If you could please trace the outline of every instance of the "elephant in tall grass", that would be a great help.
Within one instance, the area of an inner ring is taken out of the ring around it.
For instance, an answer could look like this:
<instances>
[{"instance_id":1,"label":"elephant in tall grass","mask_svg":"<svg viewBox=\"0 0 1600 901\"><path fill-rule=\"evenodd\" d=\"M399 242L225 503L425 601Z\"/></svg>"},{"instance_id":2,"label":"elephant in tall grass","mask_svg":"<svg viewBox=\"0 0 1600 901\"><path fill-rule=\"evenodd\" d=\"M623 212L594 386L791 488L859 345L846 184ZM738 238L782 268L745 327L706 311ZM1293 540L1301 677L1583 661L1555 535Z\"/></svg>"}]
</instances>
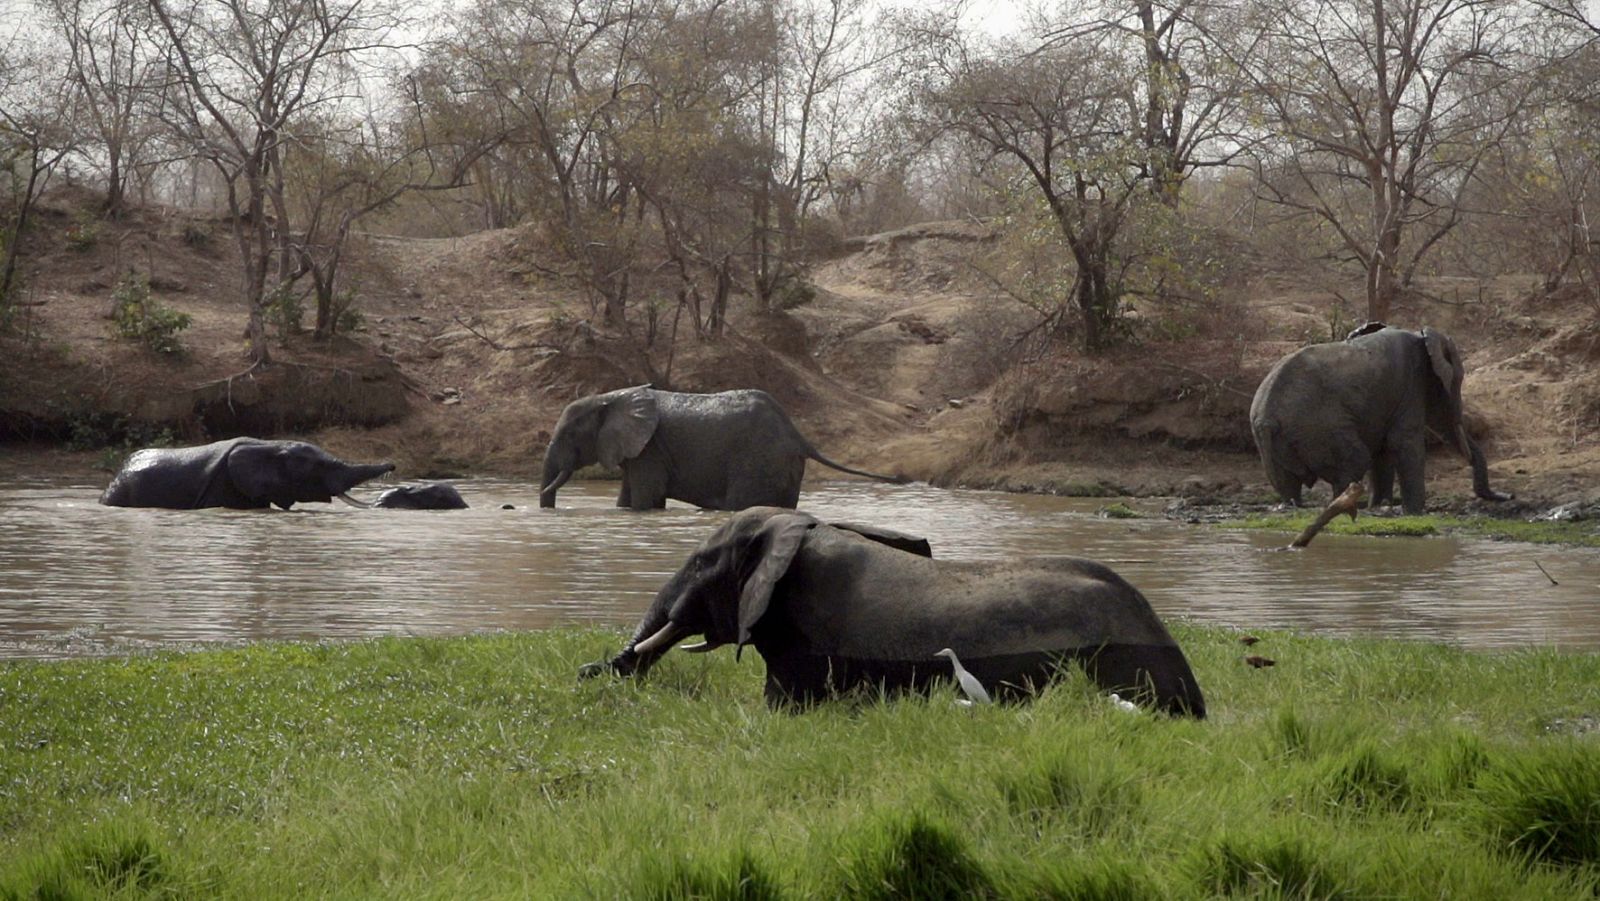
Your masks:
<instances>
[{"instance_id":1,"label":"elephant in tall grass","mask_svg":"<svg viewBox=\"0 0 1600 901\"><path fill-rule=\"evenodd\" d=\"M540 507L555 507L556 494L576 469L597 462L622 469L623 478L616 505L639 510L661 508L669 498L716 510L737 510L758 505L796 507L808 458L838 470L897 484L906 480L855 469L830 461L814 448L770 395L760 390L738 390L706 394L669 392L641 386L580 398L567 406L558 420L544 458L540 492Z\"/></svg>"},{"instance_id":2,"label":"elephant in tall grass","mask_svg":"<svg viewBox=\"0 0 1600 901\"><path fill-rule=\"evenodd\" d=\"M1087 559L1049 558L983 562L934 561L926 540L871 526L821 522L806 513L761 506L736 514L704 540L660 590L629 641L614 658L585 665L579 675L642 675L683 636L703 634L705 641L688 649L701 652L726 644L753 646L767 664L765 697L771 706L806 705L854 688L922 691L952 674L952 663L937 653L950 648L991 695L1018 697L1044 684L1075 660L1103 690L1122 692L1170 713L1204 717L1204 699L1186 658L1142 594L1107 567Z\"/></svg>"},{"instance_id":3,"label":"elephant in tall grass","mask_svg":"<svg viewBox=\"0 0 1600 901\"><path fill-rule=\"evenodd\" d=\"M1418 514L1425 509L1424 461L1426 431L1438 432L1470 462L1476 496L1498 502L1512 497L1490 489L1484 454L1464 428L1462 390L1464 367L1456 343L1441 331L1425 328L1416 332L1370 323L1352 332L1344 341L1308 346L1283 358L1271 369L1255 393L1250 410L1251 428L1269 481L1284 501L1299 506L1303 488L1325 480L1336 492L1370 474L1372 505L1391 501L1395 477L1399 476L1401 501L1407 513Z\"/></svg>"}]
</instances>

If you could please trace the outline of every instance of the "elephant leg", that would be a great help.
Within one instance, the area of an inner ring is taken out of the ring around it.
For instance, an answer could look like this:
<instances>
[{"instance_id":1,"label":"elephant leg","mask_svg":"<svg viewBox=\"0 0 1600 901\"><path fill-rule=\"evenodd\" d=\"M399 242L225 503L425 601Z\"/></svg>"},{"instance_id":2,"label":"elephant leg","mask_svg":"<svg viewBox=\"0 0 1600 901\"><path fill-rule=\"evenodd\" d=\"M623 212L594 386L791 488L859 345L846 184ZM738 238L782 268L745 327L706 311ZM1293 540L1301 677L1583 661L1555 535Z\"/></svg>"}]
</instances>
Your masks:
<instances>
[{"instance_id":1,"label":"elephant leg","mask_svg":"<svg viewBox=\"0 0 1600 901\"><path fill-rule=\"evenodd\" d=\"M1381 453L1375 458L1370 478L1371 495L1368 504L1370 510L1393 503L1394 461L1392 455L1386 451Z\"/></svg>"},{"instance_id":2,"label":"elephant leg","mask_svg":"<svg viewBox=\"0 0 1600 901\"><path fill-rule=\"evenodd\" d=\"M668 479L666 469L655 460L642 456L624 465L625 498L619 497L618 505L638 511L664 508L668 493Z\"/></svg>"},{"instance_id":3,"label":"elephant leg","mask_svg":"<svg viewBox=\"0 0 1600 901\"><path fill-rule=\"evenodd\" d=\"M616 506L620 508L628 508L632 506L632 488L629 476L626 470L624 470L618 495L616 502Z\"/></svg>"},{"instance_id":4,"label":"elephant leg","mask_svg":"<svg viewBox=\"0 0 1600 901\"><path fill-rule=\"evenodd\" d=\"M1280 498L1289 505L1295 507L1302 506L1303 502L1302 494L1303 484L1299 477L1292 474L1277 466L1271 466L1268 471L1269 480Z\"/></svg>"},{"instance_id":5,"label":"elephant leg","mask_svg":"<svg viewBox=\"0 0 1600 901\"><path fill-rule=\"evenodd\" d=\"M1373 453L1356 434L1345 434L1334 439L1335 443L1331 449L1331 468L1319 474L1328 481L1335 497L1351 483L1362 481L1373 467Z\"/></svg>"},{"instance_id":6,"label":"elephant leg","mask_svg":"<svg viewBox=\"0 0 1600 901\"><path fill-rule=\"evenodd\" d=\"M1426 509L1425 471L1425 446L1423 434L1420 428L1416 434L1399 443L1396 455L1396 468L1400 484L1400 494L1404 512L1409 515L1421 515Z\"/></svg>"}]
</instances>

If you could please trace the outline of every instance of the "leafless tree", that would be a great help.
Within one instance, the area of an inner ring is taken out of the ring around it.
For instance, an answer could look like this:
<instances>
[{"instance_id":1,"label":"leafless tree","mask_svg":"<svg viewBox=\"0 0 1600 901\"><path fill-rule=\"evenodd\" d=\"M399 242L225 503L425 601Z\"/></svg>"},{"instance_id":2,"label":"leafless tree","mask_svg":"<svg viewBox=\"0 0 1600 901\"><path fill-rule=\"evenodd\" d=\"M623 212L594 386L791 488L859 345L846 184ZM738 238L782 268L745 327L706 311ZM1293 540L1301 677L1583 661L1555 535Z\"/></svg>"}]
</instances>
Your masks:
<instances>
[{"instance_id":1,"label":"leafless tree","mask_svg":"<svg viewBox=\"0 0 1600 901\"><path fill-rule=\"evenodd\" d=\"M167 63L172 83L163 107L164 117L194 152L214 166L226 184L230 218L244 268L243 294L248 310L246 335L253 364L270 362L263 313L272 293L289 282L298 256L291 249L292 225L285 192L284 149L301 117L321 107L338 106L359 84L361 57L385 44L391 19L364 0L148 0L167 42Z\"/></svg>"},{"instance_id":2,"label":"leafless tree","mask_svg":"<svg viewBox=\"0 0 1600 901\"><path fill-rule=\"evenodd\" d=\"M1365 270L1368 319L1386 319L1398 291L1409 284L1421 259L1463 219L1463 195L1522 107L1515 60L1521 25L1515 5L1494 0L1260 0L1232 37L1233 59L1252 81L1256 117L1265 133L1259 145L1258 185L1273 201L1317 218L1336 233L1339 244Z\"/></svg>"},{"instance_id":3,"label":"leafless tree","mask_svg":"<svg viewBox=\"0 0 1600 901\"><path fill-rule=\"evenodd\" d=\"M40 0L40 5L69 54L68 76L79 91L92 140L88 145L90 164L105 172L106 192L103 209L112 218L122 213L130 174L143 162L143 154L155 131L148 107L159 80L159 58L148 28L151 19L146 0Z\"/></svg>"},{"instance_id":4,"label":"leafless tree","mask_svg":"<svg viewBox=\"0 0 1600 901\"><path fill-rule=\"evenodd\" d=\"M17 38L0 47L0 179L4 179L0 208L6 219L0 229L0 306L10 301L16 287L19 260L36 203L62 161L79 148L78 114L81 96L65 73L65 59L40 46L27 46Z\"/></svg>"}]
</instances>

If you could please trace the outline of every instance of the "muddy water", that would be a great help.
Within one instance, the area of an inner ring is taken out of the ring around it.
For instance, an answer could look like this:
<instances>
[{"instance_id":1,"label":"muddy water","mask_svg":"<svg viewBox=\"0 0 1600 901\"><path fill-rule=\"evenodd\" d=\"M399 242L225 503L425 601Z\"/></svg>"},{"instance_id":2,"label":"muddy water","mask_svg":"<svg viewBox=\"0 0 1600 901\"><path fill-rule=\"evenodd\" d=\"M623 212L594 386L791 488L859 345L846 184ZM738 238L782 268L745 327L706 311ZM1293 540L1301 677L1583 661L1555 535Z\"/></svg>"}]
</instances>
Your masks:
<instances>
[{"instance_id":1,"label":"muddy water","mask_svg":"<svg viewBox=\"0 0 1600 901\"><path fill-rule=\"evenodd\" d=\"M533 485L468 479L457 484L473 509L435 512L367 510L312 504L291 512L173 511L106 508L95 503L101 485L14 484L0 489L0 656L71 656L195 642L359 637L386 634L436 635L569 624L631 625L690 548L727 516L680 507L643 515L614 509L612 483L569 484L556 511L539 510ZM1320 633L1396 636L1491 648L1538 643L1600 651L1600 551L1442 539L1366 539L1323 535L1306 552L1272 553L1288 536L1224 531L1154 519L1106 520L1094 514L1105 502L843 482L808 486L804 506L822 518L868 522L927 536L942 558L992 558L1020 555L1078 555L1105 561L1142 589L1162 615L1244 628L1293 627ZM1537 559L1561 584L1553 587L1533 563Z\"/></svg>"}]
</instances>

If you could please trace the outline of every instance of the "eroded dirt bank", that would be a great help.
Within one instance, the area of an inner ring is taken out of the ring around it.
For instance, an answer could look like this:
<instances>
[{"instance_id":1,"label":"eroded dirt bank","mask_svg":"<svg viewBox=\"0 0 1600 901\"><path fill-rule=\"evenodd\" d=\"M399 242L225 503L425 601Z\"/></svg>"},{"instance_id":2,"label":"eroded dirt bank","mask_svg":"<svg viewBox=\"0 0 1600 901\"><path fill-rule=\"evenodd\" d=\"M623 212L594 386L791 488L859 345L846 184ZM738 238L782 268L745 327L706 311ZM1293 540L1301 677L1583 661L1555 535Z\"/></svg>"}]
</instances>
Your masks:
<instances>
[{"instance_id":1,"label":"eroded dirt bank","mask_svg":"<svg viewBox=\"0 0 1600 901\"><path fill-rule=\"evenodd\" d=\"M102 478L120 450L157 440L202 441L239 433L304 435L351 459L395 459L402 477L497 474L532 480L560 407L581 394L649 381L681 391L759 387L778 398L817 445L835 459L936 484L1080 494L1176 495L1198 503L1265 504L1271 498L1252 449L1246 413L1255 386L1274 360L1305 343L1330 339L1357 288L1332 273L1248 272L1202 324L1173 335L1149 328L1140 343L1096 357L1030 354L1013 342L1034 314L997 292L981 272L991 235L979 224L936 223L848 241L836 257L814 265L815 299L789 312L759 315L735 302L730 334L716 341L697 341L686 323L659 322L654 348L643 352L643 325L627 336L598 327L581 292L547 272L535 230L515 229L433 241L369 236L356 249L362 325L329 345L292 335L273 349L277 365L245 377L238 301L225 225L147 211L103 228L93 246L70 246L58 237L75 212L60 206L47 209L26 301L0 343L0 477L26 470L68 471L86 479ZM1485 447L1496 486L1519 496L1492 511L1524 516L1556 505L1600 502L1600 310L1576 293L1545 297L1528 278L1492 282L1435 279L1396 309L1395 325L1444 328L1466 354L1469 425ZM178 355L162 355L113 336L106 314L116 281L129 267L145 272L159 301L194 317ZM1430 495L1445 509L1475 510L1466 464L1441 448L1429 463Z\"/></svg>"}]
</instances>

